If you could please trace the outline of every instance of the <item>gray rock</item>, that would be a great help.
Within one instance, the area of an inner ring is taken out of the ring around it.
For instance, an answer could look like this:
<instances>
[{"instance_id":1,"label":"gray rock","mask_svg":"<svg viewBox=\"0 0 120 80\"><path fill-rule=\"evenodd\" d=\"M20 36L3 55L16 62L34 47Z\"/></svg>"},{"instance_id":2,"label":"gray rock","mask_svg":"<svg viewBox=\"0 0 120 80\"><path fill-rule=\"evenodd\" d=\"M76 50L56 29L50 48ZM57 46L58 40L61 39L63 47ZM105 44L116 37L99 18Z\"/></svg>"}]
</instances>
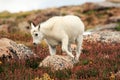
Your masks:
<instances>
[{"instance_id":1,"label":"gray rock","mask_svg":"<svg viewBox=\"0 0 120 80\"><path fill-rule=\"evenodd\" d=\"M105 0L108 1L116 3L120 3L120 0Z\"/></svg>"},{"instance_id":2,"label":"gray rock","mask_svg":"<svg viewBox=\"0 0 120 80\"><path fill-rule=\"evenodd\" d=\"M22 59L27 59L31 57L37 57L29 48L22 44L18 44L15 42L11 40L6 38L2 38L1 40L0 38L0 58L9 58Z\"/></svg>"},{"instance_id":3,"label":"gray rock","mask_svg":"<svg viewBox=\"0 0 120 80\"><path fill-rule=\"evenodd\" d=\"M120 16L114 16L112 17L111 17L107 20L110 22L120 22Z\"/></svg>"},{"instance_id":4,"label":"gray rock","mask_svg":"<svg viewBox=\"0 0 120 80\"><path fill-rule=\"evenodd\" d=\"M113 7L120 8L120 3L114 3L106 1L102 2L96 3L99 7L107 7L108 8Z\"/></svg>"},{"instance_id":5,"label":"gray rock","mask_svg":"<svg viewBox=\"0 0 120 80\"><path fill-rule=\"evenodd\" d=\"M86 40L91 42L95 41L93 42L101 41L99 42L112 43L120 43L120 32L118 31L97 31L99 32L94 32L89 35L85 36L84 35L84 40Z\"/></svg>"},{"instance_id":6,"label":"gray rock","mask_svg":"<svg viewBox=\"0 0 120 80\"><path fill-rule=\"evenodd\" d=\"M111 30L115 28L115 27L119 25L116 23L109 23L111 24L99 25L96 26L92 29L88 29L87 32L96 32L106 30L110 30L111 28Z\"/></svg>"},{"instance_id":7,"label":"gray rock","mask_svg":"<svg viewBox=\"0 0 120 80\"><path fill-rule=\"evenodd\" d=\"M73 68L74 60L72 59L68 56L52 55L54 56L48 56L40 63L39 67L49 67L53 70L59 70L68 69L69 67L69 69Z\"/></svg>"}]
</instances>

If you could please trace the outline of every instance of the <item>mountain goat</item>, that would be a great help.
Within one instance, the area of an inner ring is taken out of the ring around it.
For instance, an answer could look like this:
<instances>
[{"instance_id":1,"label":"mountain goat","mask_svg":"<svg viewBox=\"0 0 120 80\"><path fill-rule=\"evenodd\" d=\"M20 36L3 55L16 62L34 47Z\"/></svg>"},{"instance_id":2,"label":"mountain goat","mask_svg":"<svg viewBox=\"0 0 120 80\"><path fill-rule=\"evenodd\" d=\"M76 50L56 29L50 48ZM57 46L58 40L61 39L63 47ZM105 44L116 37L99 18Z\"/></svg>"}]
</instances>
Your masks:
<instances>
[{"instance_id":1,"label":"mountain goat","mask_svg":"<svg viewBox=\"0 0 120 80\"><path fill-rule=\"evenodd\" d=\"M50 55L55 55L56 53L56 46L59 44L61 44L62 51L66 52L70 57L74 58L73 53L72 55L71 46L69 46L73 43L75 43L77 47L76 48L76 55L75 59L79 60L79 59L81 52L82 45L83 39L84 25L82 21L81 21L79 17L72 15L69 15L65 16L57 16L53 17L42 23L37 25L36 27L32 22L31 25L32 29L31 30L31 34L33 38L33 44L35 45L39 43L44 39L45 39L47 44L48 44L50 53Z\"/></svg>"}]
</instances>

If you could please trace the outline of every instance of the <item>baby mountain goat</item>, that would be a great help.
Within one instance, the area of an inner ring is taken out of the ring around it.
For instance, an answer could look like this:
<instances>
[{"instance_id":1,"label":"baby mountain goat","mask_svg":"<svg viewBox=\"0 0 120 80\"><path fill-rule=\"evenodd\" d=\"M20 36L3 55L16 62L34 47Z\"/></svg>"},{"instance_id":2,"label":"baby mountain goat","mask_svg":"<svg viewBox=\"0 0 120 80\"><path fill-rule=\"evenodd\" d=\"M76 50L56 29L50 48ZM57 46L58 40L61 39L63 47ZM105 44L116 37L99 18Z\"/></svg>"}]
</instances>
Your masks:
<instances>
[{"instance_id":1,"label":"baby mountain goat","mask_svg":"<svg viewBox=\"0 0 120 80\"><path fill-rule=\"evenodd\" d=\"M79 60L79 59L81 52L82 44L83 40L84 26L84 25L80 18L76 16L72 15L69 15L65 16L57 16L53 17L42 23L37 25L38 26L36 26L31 23L31 28L32 26L31 32L33 39L33 44L35 45L39 43L44 39L45 39L47 44L48 44L50 53L50 55L55 55L56 53L56 46L61 43L62 49L62 51L66 52L70 57L74 58L74 57L71 50L71 44L74 43L75 43L77 47L76 48L76 55L75 59L78 60Z\"/></svg>"}]
</instances>

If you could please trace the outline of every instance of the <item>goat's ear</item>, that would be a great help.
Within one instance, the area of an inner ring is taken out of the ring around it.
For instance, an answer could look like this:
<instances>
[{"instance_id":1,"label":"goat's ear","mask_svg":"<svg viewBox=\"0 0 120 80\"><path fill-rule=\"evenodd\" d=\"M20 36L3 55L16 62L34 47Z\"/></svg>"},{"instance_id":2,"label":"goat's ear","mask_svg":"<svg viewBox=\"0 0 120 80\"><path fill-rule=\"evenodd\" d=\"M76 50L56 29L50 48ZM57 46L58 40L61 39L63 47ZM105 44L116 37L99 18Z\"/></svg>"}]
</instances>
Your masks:
<instances>
[{"instance_id":1,"label":"goat's ear","mask_svg":"<svg viewBox=\"0 0 120 80\"><path fill-rule=\"evenodd\" d=\"M35 26L32 22L31 24L31 27L32 29L36 27Z\"/></svg>"},{"instance_id":2,"label":"goat's ear","mask_svg":"<svg viewBox=\"0 0 120 80\"><path fill-rule=\"evenodd\" d=\"M40 24L38 27L38 30L40 30Z\"/></svg>"}]
</instances>

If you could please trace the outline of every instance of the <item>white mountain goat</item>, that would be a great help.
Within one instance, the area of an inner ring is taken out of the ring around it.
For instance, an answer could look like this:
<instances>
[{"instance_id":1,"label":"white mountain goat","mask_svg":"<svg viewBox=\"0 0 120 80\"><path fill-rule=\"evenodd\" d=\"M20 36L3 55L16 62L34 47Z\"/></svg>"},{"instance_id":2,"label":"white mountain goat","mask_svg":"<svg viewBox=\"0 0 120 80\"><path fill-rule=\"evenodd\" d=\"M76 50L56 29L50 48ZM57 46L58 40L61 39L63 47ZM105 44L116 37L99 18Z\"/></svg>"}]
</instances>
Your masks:
<instances>
[{"instance_id":1,"label":"white mountain goat","mask_svg":"<svg viewBox=\"0 0 120 80\"><path fill-rule=\"evenodd\" d=\"M32 26L31 32L33 39L33 44L35 45L39 43L44 39L45 39L47 44L48 44L50 52L50 55L55 55L56 53L56 46L59 44L63 45L62 46L62 51L66 52L67 54L73 58L74 58L73 53L72 55L71 46L69 46L73 43L75 43L77 47L76 48L76 58L74 59L78 60L79 60L79 59L81 52L82 45L83 39L84 25L82 21L81 21L79 17L72 15L69 15L65 16L57 16L53 17L42 23L37 25L38 26L34 26L32 22L31 24L31 28Z\"/></svg>"}]
</instances>

